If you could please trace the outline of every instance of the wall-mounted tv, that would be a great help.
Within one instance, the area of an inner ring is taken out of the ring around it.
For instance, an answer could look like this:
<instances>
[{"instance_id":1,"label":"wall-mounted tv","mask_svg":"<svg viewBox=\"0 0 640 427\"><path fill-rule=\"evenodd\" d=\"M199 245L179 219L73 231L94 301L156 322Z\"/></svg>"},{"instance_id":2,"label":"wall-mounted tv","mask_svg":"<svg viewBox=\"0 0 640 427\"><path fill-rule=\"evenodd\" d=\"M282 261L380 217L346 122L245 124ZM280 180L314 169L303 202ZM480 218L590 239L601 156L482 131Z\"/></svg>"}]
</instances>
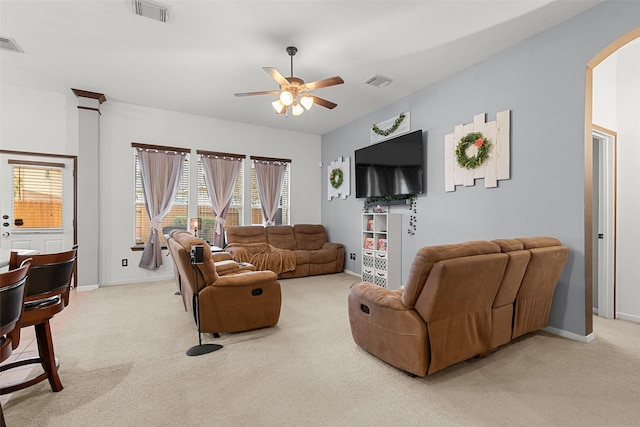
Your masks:
<instances>
[{"instance_id":1,"label":"wall-mounted tv","mask_svg":"<svg viewBox=\"0 0 640 427\"><path fill-rule=\"evenodd\" d=\"M361 198L418 194L423 192L423 153L422 130L418 130L356 150L354 158L355 164L356 198Z\"/></svg>"}]
</instances>

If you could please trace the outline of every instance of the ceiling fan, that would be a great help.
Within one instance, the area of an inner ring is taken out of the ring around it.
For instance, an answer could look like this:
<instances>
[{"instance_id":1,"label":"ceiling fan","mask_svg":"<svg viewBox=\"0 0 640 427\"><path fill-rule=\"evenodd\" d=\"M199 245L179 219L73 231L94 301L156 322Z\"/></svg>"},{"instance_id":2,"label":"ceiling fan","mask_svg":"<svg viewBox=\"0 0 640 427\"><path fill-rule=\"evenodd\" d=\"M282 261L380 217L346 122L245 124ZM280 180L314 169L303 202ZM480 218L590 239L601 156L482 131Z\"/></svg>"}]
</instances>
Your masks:
<instances>
[{"instance_id":1,"label":"ceiling fan","mask_svg":"<svg viewBox=\"0 0 640 427\"><path fill-rule=\"evenodd\" d=\"M291 76L286 78L276 69L272 67L263 67L263 70L273 78L280 86L280 90L272 90L242 93L235 93L236 97L252 96L257 95L279 95L278 99L271 103L277 114L284 114L289 108L294 116L300 116L305 110L308 110L315 104L331 109L335 108L337 104L309 93L313 90L344 83L343 79L338 76L306 83L300 78L293 76L293 57L297 52L297 47L290 46L285 49L290 56L291 66Z\"/></svg>"}]
</instances>

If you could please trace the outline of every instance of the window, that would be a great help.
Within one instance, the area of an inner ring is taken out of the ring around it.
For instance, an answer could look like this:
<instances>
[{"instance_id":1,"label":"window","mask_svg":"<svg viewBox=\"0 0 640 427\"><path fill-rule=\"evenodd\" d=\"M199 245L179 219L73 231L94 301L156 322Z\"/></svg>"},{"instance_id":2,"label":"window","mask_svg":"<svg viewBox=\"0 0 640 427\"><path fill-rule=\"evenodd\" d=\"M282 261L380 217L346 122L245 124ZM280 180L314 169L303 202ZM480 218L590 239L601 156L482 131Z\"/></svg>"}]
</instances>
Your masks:
<instances>
[{"instance_id":1,"label":"window","mask_svg":"<svg viewBox=\"0 0 640 427\"><path fill-rule=\"evenodd\" d=\"M12 178L13 182L13 212L14 224L21 228L39 229L48 228L62 229L62 191L63 187L62 176L62 170L65 164L37 163L23 164L19 161L9 160L9 164L13 164Z\"/></svg>"},{"instance_id":2,"label":"window","mask_svg":"<svg viewBox=\"0 0 640 427\"><path fill-rule=\"evenodd\" d=\"M160 227L160 239L162 244L166 244L164 235L169 233L172 229L188 229L189 181L189 163L188 156L183 156L184 164L177 192L170 211L163 220ZM135 241L136 245L143 245L148 238L151 230L150 221L146 208L138 155L137 151L134 147L135 157Z\"/></svg>"},{"instance_id":3,"label":"window","mask_svg":"<svg viewBox=\"0 0 640 427\"><path fill-rule=\"evenodd\" d=\"M199 156L198 165L198 205L197 209L198 215L201 221L201 228L198 232L198 236L212 244L214 240L215 224L215 216L211 207L211 200L207 188L201 158ZM241 161L238 177L236 181L234 191L226 220L226 226L242 225L243 211L243 175L244 161Z\"/></svg>"},{"instance_id":4,"label":"window","mask_svg":"<svg viewBox=\"0 0 640 427\"><path fill-rule=\"evenodd\" d=\"M290 200L289 196L290 160L286 160L281 163L286 163L286 167L283 179L283 183L277 212L275 220L275 225L288 225L290 222L289 212ZM260 200L254 163L252 161L251 176L251 225L263 225L265 221L262 213L261 202ZM276 161L278 159L272 159Z\"/></svg>"},{"instance_id":5,"label":"window","mask_svg":"<svg viewBox=\"0 0 640 427\"><path fill-rule=\"evenodd\" d=\"M213 245L216 240L215 231L216 219L211 207L211 203L206 185L202 157L211 155L235 158L240 162L240 166L226 220L225 226L247 225L250 216L251 224L263 225L264 224L254 165L251 161L251 186L245 187L245 174L248 173L245 155L197 150L198 159L188 153L192 150L188 149L156 146L136 143L131 143L134 150L135 180L135 246L141 246L145 244L150 234L151 228L149 217L147 212L137 149L160 150L170 152L182 153L184 163L177 192L170 210L163 220L160 227L160 243L166 245L165 237L174 229L190 229L189 224L190 219L196 216L200 219L200 225L197 232L198 236ZM251 157L251 159L286 164L283 180L283 184L278 202L278 208L274 224L283 225L290 224L290 160L258 157ZM245 197L250 192L251 205L245 205ZM194 169L197 177L190 176L190 169Z\"/></svg>"}]
</instances>

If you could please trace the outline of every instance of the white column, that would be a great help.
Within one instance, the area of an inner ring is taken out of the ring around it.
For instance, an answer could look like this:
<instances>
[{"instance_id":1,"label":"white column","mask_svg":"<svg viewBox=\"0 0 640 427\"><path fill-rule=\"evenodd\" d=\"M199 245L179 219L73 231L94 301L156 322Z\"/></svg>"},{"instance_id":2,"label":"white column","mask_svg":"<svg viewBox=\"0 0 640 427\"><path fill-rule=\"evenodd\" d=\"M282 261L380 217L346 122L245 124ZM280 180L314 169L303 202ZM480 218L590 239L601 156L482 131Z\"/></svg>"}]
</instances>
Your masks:
<instances>
[{"instance_id":1,"label":"white column","mask_svg":"<svg viewBox=\"0 0 640 427\"><path fill-rule=\"evenodd\" d=\"M71 89L78 98L78 109L79 115L77 185L77 208L76 241L78 245L77 272L79 289L94 288L100 286L99 252L100 244L100 164L99 159L100 137L100 105L107 100L103 94L75 89Z\"/></svg>"}]
</instances>

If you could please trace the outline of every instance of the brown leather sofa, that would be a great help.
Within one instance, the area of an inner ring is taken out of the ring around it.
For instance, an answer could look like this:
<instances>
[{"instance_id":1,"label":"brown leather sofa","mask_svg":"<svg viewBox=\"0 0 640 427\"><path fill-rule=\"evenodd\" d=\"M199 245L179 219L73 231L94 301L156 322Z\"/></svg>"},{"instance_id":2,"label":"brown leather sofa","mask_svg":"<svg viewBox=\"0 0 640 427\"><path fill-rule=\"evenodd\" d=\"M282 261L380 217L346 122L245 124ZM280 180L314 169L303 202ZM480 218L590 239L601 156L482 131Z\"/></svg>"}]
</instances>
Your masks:
<instances>
[{"instance_id":1,"label":"brown leather sofa","mask_svg":"<svg viewBox=\"0 0 640 427\"><path fill-rule=\"evenodd\" d=\"M281 306L281 290L276 274L270 271L240 271L222 276L216 270L209 245L203 240L188 233L178 233L168 239L169 251L174 260L180 279L182 296L185 307L196 319L196 311L194 311L194 295L198 293L200 333L238 332L273 326L278 323ZM203 264L192 264L190 252L193 245L204 245Z\"/></svg>"},{"instance_id":2,"label":"brown leather sofa","mask_svg":"<svg viewBox=\"0 0 640 427\"><path fill-rule=\"evenodd\" d=\"M216 272L220 275L235 274L246 271L254 271L256 267L248 263L239 263L234 261L230 253L222 251L224 252L212 252L211 257L216 269ZM174 269L174 273L178 292L181 292L181 281L179 272L174 260L174 256L171 252L171 245L168 243L170 239L180 234L185 234L189 237L194 237L191 231L176 229L170 232L166 237L168 254L173 263Z\"/></svg>"},{"instance_id":3,"label":"brown leather sofa","mask_svg":"<svg viewBox=\"0 0 640 427\"><path fill-rule=\"evenodd\" d=\"M569 249L552 237L469 242L420 248L413 262L404 289L390 290L365 281L352 285L348 298L349 319L353 338L357 345L391 365L418 376L432 374L456 363L491 351L521 335L547 326L553 291L566 262Z\"/></svg>"},{"instance_id":4,"label":"brown leather sofa","mask_svg":"<svg viewBox=\"0 0 640 427\"><path fill-rule=\"evenodd\" d=\"M297 225L253 226L231 226L226 228L226 238L227 244L224 250L230 253L235 261L252 263L258 270L270 270L276 272L281 279L335 273L343 271L344 265L344 246L340 243L330 243L324 226L319 224L295 224Z\"/></svg>"}]
</instances>

